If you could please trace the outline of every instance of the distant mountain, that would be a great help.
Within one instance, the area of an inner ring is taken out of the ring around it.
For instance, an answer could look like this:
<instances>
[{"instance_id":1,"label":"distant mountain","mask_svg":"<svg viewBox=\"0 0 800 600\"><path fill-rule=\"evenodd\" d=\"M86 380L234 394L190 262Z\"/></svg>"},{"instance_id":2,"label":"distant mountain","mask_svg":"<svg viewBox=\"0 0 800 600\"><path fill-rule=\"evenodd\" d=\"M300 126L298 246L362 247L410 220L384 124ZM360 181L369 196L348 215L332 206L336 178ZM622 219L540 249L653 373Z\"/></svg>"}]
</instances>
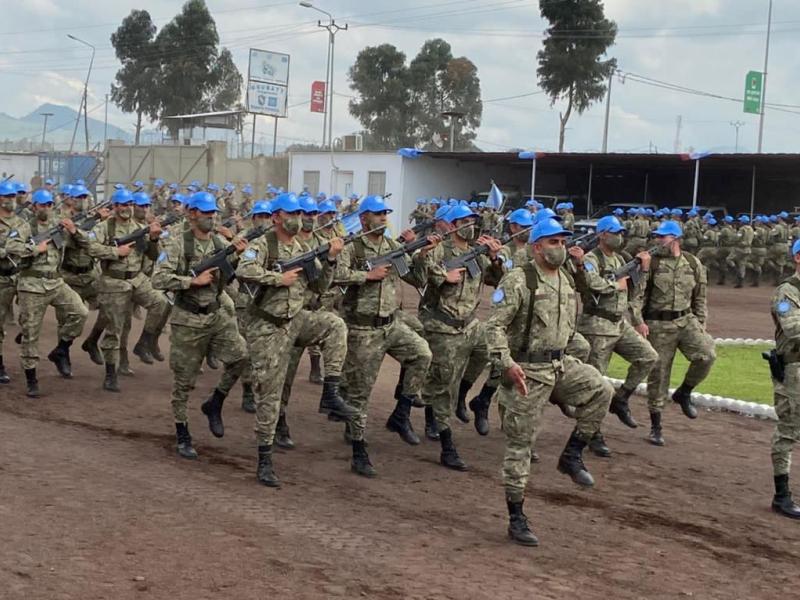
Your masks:
<instances>
[{"instance_id":1,"label":"distant mountain","mask_svg":"<svg viewBox=\"0 0 800 600\"><path fill-rule=\"evenodd\" d=\"M59 149L68 149L73 133L77 114L74 108L47 103L40 106L23 117L15 118L0 112L0 141L8 140L12 142L25 141L38 142L41 138L44 118L40 113L53 113L48 119L47 126L46 141ZM104 123L102 119L98 120L90 115L88 120L90 147L103 141L104 129ZM131 142L134 137L131 133L113 125L108 124L108 139L119 139ZM79 150L84 144L84 125L81 119L75 141L75 145Z\"/></svg>"}]
</instances>

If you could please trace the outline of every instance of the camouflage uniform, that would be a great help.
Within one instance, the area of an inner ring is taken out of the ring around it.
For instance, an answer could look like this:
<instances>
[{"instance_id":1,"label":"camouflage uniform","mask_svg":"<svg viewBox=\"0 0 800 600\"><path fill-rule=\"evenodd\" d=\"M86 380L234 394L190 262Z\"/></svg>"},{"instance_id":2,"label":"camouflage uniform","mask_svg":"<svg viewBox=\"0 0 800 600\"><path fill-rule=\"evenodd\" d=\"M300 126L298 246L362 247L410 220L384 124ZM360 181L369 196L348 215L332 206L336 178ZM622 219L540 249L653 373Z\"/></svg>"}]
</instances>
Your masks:
<instances>
[{"instance_id":1,"label":"camouflage uniform","mask_svg":"<svg viewBox=\"0 0 800 600\"><path fill-rule=\"evenodd\" d=\"M650 223L645 217L637 216L632 221L630 227L626 229L628 230L627 242L624 251L632 256L645 249L650 232Z\"/></svg>"},{"instance_id":2,"label":"camouflage uniform","mask_svg":"<svg viewBox=\"0 0 800 600\"><path fill-rule=\"evenodd\" d=\"M20 230L25 226L25 222L16 215L12 214L6 217L0 217L0 370L5 371L2 354L5 331L6 320L13 315L13 302L17 289L17 274L19 270L19 262L8 255L7 244L9 236L16 237L20 235Z\"/></svg>"},{"instance_id":3,"label":"camouflage uniform","mask_svg":"<svg viewBox=\"0 0 800 600\"><path fill-rule=\"evenodd\" d=\"M525 372L528 394L524 398L505 381L499 391L506 409L503 418L503 430L506 436L506 446L503 464L503 480L508 501L514 503L522 502L530 470L532 443L540 428L543 405L552 397L558 402L575 407L576 427L559 462L559 468L575 478L577 471L572 466L586 472L580 457L583 448L599 430L614 390L595 368L565 354L566 347L575 330L577 301L568 273L561 269L556 275L546 274L534 261L520 268L512 269L501 281L493 296L492 310L487 325L487 343L492 361L502 373L517 363Z\"/></svg>"},{"instance_id":4,"label":"camouflage uniform","mask_svg":"<svg viewBox=\"0 0 800 600\"><path fill-rule=\"evenodd\" d=\"M718 259L719 231L714 227L709 227L703 232L700 246L701 246L697 256L708 272L714 272L718 267Z\"/></svg>"},{"instance_id":5,"label":"camouflage uniform","mask_svg":"<svg viewBox=\"0 0 800 600\"><path fill-rule=\"evenodd\" d=\"M566 210L562 216L562 222L563 226L566 230L573 231L574 229L575 218L574 213L570 210Z\"/></svg>"},{"instance_id":6,"label":"camouflage uniform","mask_svg":"<svg viewBox=\"0 0 800 600\"><path fill-rule=\"evenodd\" d=\"M683 249L695 254L700 246L700 241L702 237L702 231L699 217L695 216L696 217L689 217L683 225L683 238L681 244Z\"/></svg>"},{"instance_id":7,"label":"camouflage uniform","mask_svg":"<svg viewBox=\"0 0 800 600\"><path fill-rule=\"evenodd\" d=\"M779 221L770 231L769 242L769 251L765 266L775 274L775 283L777 284L782 278L790 256L789 248L790 236L790 232L787 226L783 221Z\"/></svg>"},{"instance_id":8,"label":"camouflage uniform","mask_svg":"<svg viewBox=\"0 0 800 600\"><path fill-rule=\"evenodd\" d=\"M730 269L734 270L737 278L736 287L742 287L746 275L746 271L752 252L752 246L754 235L754 229L749 225L745 224L740 226L736 234L735 242L731 251L727 258L727 264Z\"/></svg>"},{"instance_id":9,"label":"camouflage uniform","mask_svg":"<svg viewBox=\"0 0 800 600\"><path fill-rule=\"evenodd\" d=\"M731 224L726 223L720 228L718 241L719 245L717 256L717 260L718 284L721 285L725 283L726 273L730 267L729 258L732 254L737 238L737 233Z\"/></svg>"},{"instance_id":10,"label":"camouflage uniform","mask_svg":"<svg viewBox=\"0 0 800 600\"><path fill-rule=\"evenodd\" d=\"M752 252L746 267L753 271L753 286L758 286L763 269L764 264L767 258L767 247L769 242L770 230L767 226L762 223L756 223L754 230L754 234L751 248Z\"/></svg>"}]
</instances>

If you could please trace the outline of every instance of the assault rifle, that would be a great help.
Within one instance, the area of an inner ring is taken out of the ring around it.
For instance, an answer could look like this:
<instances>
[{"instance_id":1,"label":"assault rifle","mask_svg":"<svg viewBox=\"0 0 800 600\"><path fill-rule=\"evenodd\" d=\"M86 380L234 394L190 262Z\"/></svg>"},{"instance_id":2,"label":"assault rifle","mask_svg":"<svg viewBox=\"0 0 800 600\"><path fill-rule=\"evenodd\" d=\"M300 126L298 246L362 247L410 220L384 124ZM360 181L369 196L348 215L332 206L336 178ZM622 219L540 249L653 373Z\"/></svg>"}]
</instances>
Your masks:
<instances>
[{"instance_id":1,"label":"assault rifle","mask_svg":"<svg viewBox=\"0 0 800 600\"><path fill-rule=\"evenodd\" d=\"M484 244L479 244L460 256L456 256L447 261L443 265L446 271L450 271L456 269L465 268L468 274L472 278L480 277L481 271L477 262L478 257L488 253L489 249L488 245ZM523 234L529 234L531 228L525 228L514 234L506 235L500 240L503 246L511 242L513 238Z\"/></svg>"},{"instance_id":2,"label":"assault rifle","mask_svg":"<svg viewBox=\"0 0 800 600\"><path fill-rule=\"evenodd\" d=\"M30 201L26 201L21 205L17 207L14 211L14 215L16 216L20 216L25 210L30 208L31 207L31 203Z\"/></svg>"},{"instance_id":3,"label":"assault rifle","mask_svg":"<svg viewBox=\"0 0 800 600\"><path fill-rule=\"evenodd\" d=\"M590 231L579 236L571 238L567 243L567 248L578 246L586 252L596 246L600 235L594 231Z\"/></svg>"},{"instance_id":4,"label":"assault rifle","mask_svg":"<svg viewBox=\"0 0 800 600\"><path fill-rule=\"evenodd\" d=\"M57 249L61 249L65 245L64 232L64 226L60 223L53 227L32 237L30 242L35 246L46 240L50 240ZM75 214L72 218L73 223L79 228L82 228L86 221L91 219L99 209L103 208L112 202L108 200L90 209Z\"/></svg>"},{"instance_id":5,"label":"assault rifle","mask_svg":"<svg viewBox=\"0 0 800 600\"><path fill-rule=\"evenodd\" d=\"M149 225L137 230L120 238L113 239L113 245L118 247L134 243L138 250L142 251L146 241L146 237L148 234L150 229ZM179 215L173 214L168 216L160 222L161 227L165 227L175 223L179 220Z\"/></svg>"},{"instance_id":6,"label":"assault rifle","mask_svg":"<svg viewBox=\"0 0 800 600\"><path fill-rule=\"evenodd\" d=\"M234 278L235 270L228 259L236 250L235 246L231 244L213 254L188 271L193 278L208 270L216 268L221 271L225 285ZM265 234L271 227L259 226L250 230L242 237L245 241L249 242Z\"/></svg>"},{"instance_id":7,"label":"assault rifle","mask_svg":"<svg viewBox=\"0 0 800 600\"><path fill-rule=\"evenodd\" d=\"M244 221L252 216L252 210L244 215L233 215L229 217L220 224L219 227L229 228L237 224L240 220Z\"/></svg>"},{"instance_id":8,"label":"assault rifle","mask_svg":"<svg viewBox=\"0 0 800 600\"><path fill-rule=\"evenodd\" d=\"M638 284L642 276L641 267L641 261L637 256L617 270L613 275L614 280L619 280L626 277L629 277L634 287ZM646 252L652 256L658 249L659 246L648 248Z\"/></svg>"}]
</instances>

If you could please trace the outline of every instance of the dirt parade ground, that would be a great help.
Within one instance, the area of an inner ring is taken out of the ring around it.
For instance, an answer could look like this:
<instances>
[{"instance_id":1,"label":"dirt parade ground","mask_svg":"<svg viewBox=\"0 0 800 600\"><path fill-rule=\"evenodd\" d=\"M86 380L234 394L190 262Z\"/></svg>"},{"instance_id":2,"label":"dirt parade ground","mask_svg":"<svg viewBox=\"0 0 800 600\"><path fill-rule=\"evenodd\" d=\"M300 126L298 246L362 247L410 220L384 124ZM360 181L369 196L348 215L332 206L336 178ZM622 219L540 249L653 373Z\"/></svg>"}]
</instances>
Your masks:
<instances>
[{"instance_id":1,"label":"dirt parade ground","mask_svg":"<svg viewBox=\"0 0 800 600\"><path fill-rule=\"evenodd\" d=\"M382 427L392 407L398 364L387 358L373 396L368 433L370 453L380 477L370 481L351 474L341 426L316 414L320 388L307 382L308 362L304 356L288 415L297 449L278 453L274 463L284 485L278 491L256 485L253 418L239 409L240 389L237 385L225 407L226 436L213 439L198 408L220 375L206 368L191 401L190 421L200 459L193 463L176 457L169 401L171 375L165 363L149 367L134 360L135 378L122 378L123 395L102 392L102 371L77 348L73 351L74 380L61 380L47 360L40 365L43 398L27 399L13 341L16 327L11 326L5 353L13 383L0 389L0 597L6 599L181 599L356 598L679 598L718 599L792 597L800 587L800 528L770 511L772 480L768 446L773 423L728 414L704 412L691 423L674 406L665 413L666 448L646 444L646 429L627 430L612 416L603 426L614 455L610 460L587 456L587 464L598 482L594 490L581 490L556 471L556 461L572 426L554 406L547 409L547 427L537 443L542 461L533 468L525 509L542 545L532 549L516 546L506 539L507 514L499 475L504 441L493 409L491 435L481 439L471 425L454 424L459 451L472 469L466 473L447 471L438 464L439 445L428 441L410 448ZM769 288L711 289L711 334L727 337L770 337ZM49 314L42 355L54 344L54 326ZM643 400L633 402L638 422L647 422ZM423 416L419 408L412 417L421 433Z\"/></svg>"}]
</instances>

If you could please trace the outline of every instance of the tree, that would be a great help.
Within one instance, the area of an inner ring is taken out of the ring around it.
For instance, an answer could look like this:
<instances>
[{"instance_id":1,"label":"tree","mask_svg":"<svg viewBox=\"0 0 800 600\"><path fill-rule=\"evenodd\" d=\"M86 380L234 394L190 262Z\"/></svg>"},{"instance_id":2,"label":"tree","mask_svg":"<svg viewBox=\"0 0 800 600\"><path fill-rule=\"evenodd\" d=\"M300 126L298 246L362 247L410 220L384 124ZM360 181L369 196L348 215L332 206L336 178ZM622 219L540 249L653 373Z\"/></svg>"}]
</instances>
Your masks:
<instances>
[{"instance_id":1,"label":"tree","mask_svg":"<svg viewBox=\"0 0 800 600\"><path fill-rule=\"evenodd\" d=\"M152 119L158 118L159 101L153 81L158 78L160 67L154 44L156 29L148 12L143 10L133 10L123 21L119 28L111 36L111 42L117 57L123 65L116 75L116 81L111 87L111 99L122 111L136 114L135 144L139 145L143 114Z\"/></svg>"},{"instance_id":2,"label":"tree","mask_svg":"<svg viewBox=\"0 0 800 600\"><path fill-rule=\"evenodd\" d=\"M222 49L210 74L209 83L206 98L206 110L213 111L227 110L237 105L240 101L243 84L243 78L235 64L231 52L227 49Z\"/></svg>"},{"instance_id":3,"label":"tree","mask_svg":"<svg viewBox=\"0 0 800 600\"><path fill-rule=\"evenodd\" d=\"M606 82L616 66L616 59L601 60L615 40L617 29L615 22L605 19L602 0L560 0L556 2L540 0L540 13L550 24L543 45L537 56L539 63L537 70L540 85L549 96L553 106L558 100L566 100L567 106L564 112L560 113L559 152L563 152L566 125L573 111L582 114L594 102L602 98L606 91Z\"/></svg>"}]
</instances>

